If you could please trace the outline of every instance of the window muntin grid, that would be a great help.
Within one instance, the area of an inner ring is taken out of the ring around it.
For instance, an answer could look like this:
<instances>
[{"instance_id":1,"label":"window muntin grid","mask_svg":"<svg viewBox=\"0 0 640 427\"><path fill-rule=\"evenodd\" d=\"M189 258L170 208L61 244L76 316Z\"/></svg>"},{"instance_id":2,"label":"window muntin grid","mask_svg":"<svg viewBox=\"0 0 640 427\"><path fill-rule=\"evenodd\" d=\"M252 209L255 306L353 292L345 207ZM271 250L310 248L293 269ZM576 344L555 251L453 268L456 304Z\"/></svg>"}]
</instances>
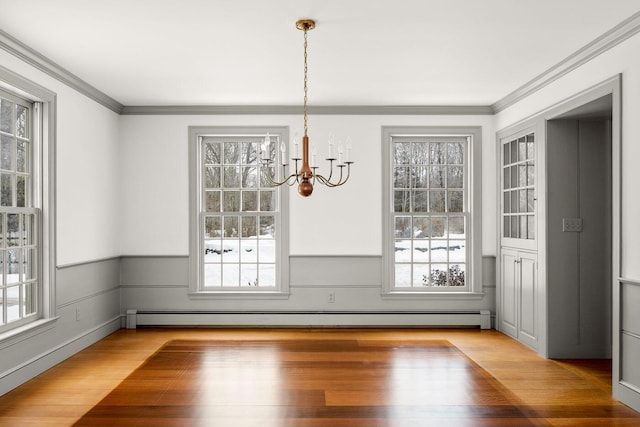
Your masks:
<instances>
[{"instance_id":1,"label":"window muntin grid","mask_svg":"<svg viewBox=\"0 0 640 427\"><path fill-rule=\"evenodd\" d=\"M202 286L204 290L228 290L275 289L277 284L277 261L279 207L278 192L265 178L268 169L259 162L260 146L264 139L263 135L247 137L206 137L201 140L202 166L202 210L204 254ZM270 136L273 142L272 147L278 147L279 136Z\"/></svg>"},{"instance_id":2,"label":"window muntin grid","mask_svg":"<svg viewBox=\"0 0 640 427\"><path fill-rule=\"evenodd\" d=\"M468 226L467 169L469 143L466 137L413 137L392 137L391 152L392 174L391 178L393 219L394 287L398 290L468 290L466 277L469 240Z\"/></svg>"},{"instance_id":3,"label":"window muntin grid","mask_svg":"<svg viewBox=\"0 0 640 427\"><path fill-rule=\"evenodd\" d=\"M16 327L37 317L40 291L37 271L39 251L37 236L38 236L39 211L33 207L32 144L32 128L33 104L6 92L0 90L0 311L0 331Z\"/></svg>"},{"instance_id":4,"label":"window muntin grid","mask_svg":"<svg viewBox=\"0 0 640 427\"><path fill-rule=\"evenodd\" d=\"M503 237L507 238L531 240L535 240L535 203L536 199L535 188L535 141L534 132L515 138L503 143L502 150L502 212L503 222L502 227Z\"/></svg>"}]
</instances>

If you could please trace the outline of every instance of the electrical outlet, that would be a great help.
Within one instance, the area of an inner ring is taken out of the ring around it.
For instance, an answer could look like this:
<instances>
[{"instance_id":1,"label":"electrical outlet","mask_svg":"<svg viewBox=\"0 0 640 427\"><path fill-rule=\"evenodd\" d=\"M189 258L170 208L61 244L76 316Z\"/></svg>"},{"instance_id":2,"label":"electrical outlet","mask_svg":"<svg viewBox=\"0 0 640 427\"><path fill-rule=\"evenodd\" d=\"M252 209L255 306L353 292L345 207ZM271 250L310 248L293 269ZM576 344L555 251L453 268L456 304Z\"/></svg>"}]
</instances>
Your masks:
<instances>
[{"instance_id":1,"label":"electrical outlet","mask_svg":"<svg viewBox=\"0 0 640 427\"><path fill-rule=\"evenodd\" d=\"M582 232L582 218L563 218L563 232Z\"/></svg>"},{"instance_id":2,"label":"electrical outlet","mask_svg":"<svg viewBox=\"0 0 640 427\"><path fill-rule=\"evenodd\" d=\"M330 292L328 295L328 302L331 303L335 303L335 292Z\"/></svg>"},{"instance_id":3,"label":"electrical outlet","mask_svg":"<svg viewBox=\"0 0 640 427\"><path fill-rule=\"evenodd\" d=\"M80 321L80 309L78 308L76 308L76 321Z\"/></svg>"}]
</instances>

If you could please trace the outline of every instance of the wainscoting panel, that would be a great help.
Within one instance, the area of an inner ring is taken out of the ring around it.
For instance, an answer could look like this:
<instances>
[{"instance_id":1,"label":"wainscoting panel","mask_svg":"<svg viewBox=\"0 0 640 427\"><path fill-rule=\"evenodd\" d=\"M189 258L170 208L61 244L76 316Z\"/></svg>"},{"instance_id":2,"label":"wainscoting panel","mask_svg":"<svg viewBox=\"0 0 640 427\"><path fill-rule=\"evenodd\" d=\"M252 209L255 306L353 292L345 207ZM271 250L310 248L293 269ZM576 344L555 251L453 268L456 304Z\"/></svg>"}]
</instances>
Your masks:
<instances>
[{"instance_id":1,"label":"wainscoting panel","mask_svg":"<svg viewBox=\"0 0 640 427\"><path fill-rule=\"evenodd\" d=\"M298 326L310 325L321 326L367 326L454 326L481 325L489 327L488 318L495 305L495 257L489 256L483 260L483 293L471 295L439 295L398 298L385 298L382 294L382 258L378 256L291 256L290 261L290 293L288 297L276 299L226 295L222 297L195 298L189 295L188 278L188 257L127 256L121 259L122 312L127 314L130 325L275 325Z\"/></svg>"},{"instance_id":2,"label":"wainscoting panel","mask_svg":"<svg viewBox=\"0 0 640 427\"><path fill-rule=\"evenodd\" d=\"M621 283L621 343L621 367L620 378L621 384L633 390L637 393L640 393L640 365L638 361L640 357L640 316L638 308L640 305L640 283L629 280L623 280Z\"/></svg>"},{"instance_id":3,"label":"wainscoting panel","mask_svg":"<svg viewBox=\"0 0 640 427\"><path fill-rule=\"evenodd\" d=\"M620 278L619 285L619 298L616 302L619 306L620 325L619 330L613 332L619 337L618 345L619 349L619 371L614 373L614 389L617 393L614 396L637 411L640 411L640 365L638 361L640 357L640 316L637 311L640 306L640 281L626 278Z\"/></svg>"},{"instance_id":4,"label":"wainscoting panel","mask_svg":"<svg viewBox=\"0 0 640 427\"><path fill-rule=\"evenodd\" d=\"M150 287L173 287L188 288L189 260L188 256L126 256L121 258L121 285L137 287L141 286Z\"/></svg>"},{"instance_id":5,"label":"wainscoting panel","mask_svg":"<svg viewBox=\"0 0 640 427\"><path fill-rule=\"evenodd\" d=\"M622 299L621 297L622 304L622 311L621 315L622 319L622 330L640 337L640 284L635 284L628 282L621 285Z\"/></svg>"},{"instance_id":6,"label":"wainscoting panel","mask_svg":"<svg viewBox=\"0 0 640 427\"><path fill-rule=\"evenodd\" d=\"M621 377L621 381L628 385L640 390L640 365L638 362L638 355L640 355L640 337L623 332L621 338L622 348L621 363L622 361Z\"/></svg>"},{"instance_id":7,"label":"wainscoting panel","mask_svg":"<svg viewBox=\"0 0 640 427\"><path fill-rule=\"evenodd\" d=\"M119 290L120 282L120 261L119 257L58 267L56 275L56 305L59 307L74 303L78 301L91 298L98 294L112 291Z\"/></svg>"},{"instance_id":8,"label":"wainscoting panel","mask_svg":"<svg viewBox=\"0 0 640 427\"><path fill-rule=\"evenodd\" d=\"M382 257L378 256L291 256L290 261L290 287L340 286L375 287L382 288ZM157 287L188 288L188 256L123 256L121 260L121 284L125 287ZM483 275L482 273L483 288L496 288L495 263L495 256L484 256L482 260Z\"/></svg>"},{"instance_id":9,"label":"wainscoting panel","mask_svg":"<svg viewBox=\"0 0 640 427\"><path fill-rule=\"evenodd\" d=\"M296 256L290 258L291 287L322 286L372 286L380 288L382 284L382 258L374 256Z\"/></svg>"}]
</instances>

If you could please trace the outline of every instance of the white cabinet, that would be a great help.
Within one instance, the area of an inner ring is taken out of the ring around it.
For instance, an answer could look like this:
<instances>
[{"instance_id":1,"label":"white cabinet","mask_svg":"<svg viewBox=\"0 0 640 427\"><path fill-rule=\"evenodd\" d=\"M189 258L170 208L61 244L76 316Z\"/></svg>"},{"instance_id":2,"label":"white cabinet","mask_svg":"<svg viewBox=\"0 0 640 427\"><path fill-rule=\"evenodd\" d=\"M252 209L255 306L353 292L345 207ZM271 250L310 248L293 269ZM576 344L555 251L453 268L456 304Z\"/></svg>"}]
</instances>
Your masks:
<instances>
[{"instance_id":1,"label":"white cabinet","mask_svg":"<svg viewBox=\"0 0 640 427\"><path fill-rule=\"evenodd\" d=\"M505 248L501 249L501 277L499 319L499 329L505 333L536 350L538 337L537 324L538 291L537 268L537 257L536 253Z\"/></svg>"},{"instance_id":2,"label":"white cabinet","mask_svg":"<svg viewBox=\"0 0 640 427\"><path fill-rule=\"evenodd\" d=\"M537 169L538 147L535 127L529 126L517 132L500 137L500 179L501 195L499 200L500 206L500 275L499 279L497 313L499 330L538 351L539 330L538 321L540 314L537 269L537 247L538 243L537 222Z\"/></svg>"}]
</instances>

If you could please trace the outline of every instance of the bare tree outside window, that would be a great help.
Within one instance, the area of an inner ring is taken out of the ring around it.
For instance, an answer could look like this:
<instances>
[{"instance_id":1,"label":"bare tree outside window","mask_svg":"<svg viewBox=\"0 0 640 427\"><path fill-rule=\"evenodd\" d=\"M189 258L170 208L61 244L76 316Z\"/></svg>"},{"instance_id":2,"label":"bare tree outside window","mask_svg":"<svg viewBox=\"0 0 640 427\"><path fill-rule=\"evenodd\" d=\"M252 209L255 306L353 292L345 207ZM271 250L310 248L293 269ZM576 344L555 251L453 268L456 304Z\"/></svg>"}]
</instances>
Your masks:
<instances>
[{"instance_id":1,"label":"bare tree outside window","mask_svg":"<svg viewBox=\"0 0 640 427\"><path fill-rule=\"evenodd\" d=\"M468 141L466 137L411 136L407 137L392 137L391 166L392 195L394 219L394 288L457 288L467 286L466 274L467 268L467 231L468 211L466 199L466 164Z\"/></svg>"}]
</instances>

